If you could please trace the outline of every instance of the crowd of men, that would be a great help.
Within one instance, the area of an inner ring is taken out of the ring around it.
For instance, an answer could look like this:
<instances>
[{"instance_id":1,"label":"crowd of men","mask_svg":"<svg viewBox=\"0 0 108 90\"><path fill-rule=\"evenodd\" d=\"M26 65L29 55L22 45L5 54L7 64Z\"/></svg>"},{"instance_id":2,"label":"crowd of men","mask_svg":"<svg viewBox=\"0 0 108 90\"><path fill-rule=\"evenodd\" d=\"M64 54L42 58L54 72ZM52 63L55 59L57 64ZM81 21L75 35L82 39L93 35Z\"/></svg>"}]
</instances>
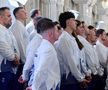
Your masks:
<instances>
[{"instance_id":1,"label":"crowd of men","mask_svg":"<svg viewBox=\"0 0 108 90\"><path fill-rule=\"evenodd\" d=\"M107 72L108 60L108 35L104 29L99 29L97 30L94 26L90 25L88 27L84 21L76 20L75 19L74 13L67 11L60 13L59 18L59 20L54 22L54 21L48 18L41 16L40 11L36 9L32 10L30 15L31 19L31 20L25 27L25 22L27 18L27 14L26 10L22 7L18 7L13 10L13 14L15 17L15 22L12 23L12 17L11 19L10 9L7 7L1 7L0 10L0 90L108 90L108 80L107 76L108 70Z\"/></svg>"}]
</instances>

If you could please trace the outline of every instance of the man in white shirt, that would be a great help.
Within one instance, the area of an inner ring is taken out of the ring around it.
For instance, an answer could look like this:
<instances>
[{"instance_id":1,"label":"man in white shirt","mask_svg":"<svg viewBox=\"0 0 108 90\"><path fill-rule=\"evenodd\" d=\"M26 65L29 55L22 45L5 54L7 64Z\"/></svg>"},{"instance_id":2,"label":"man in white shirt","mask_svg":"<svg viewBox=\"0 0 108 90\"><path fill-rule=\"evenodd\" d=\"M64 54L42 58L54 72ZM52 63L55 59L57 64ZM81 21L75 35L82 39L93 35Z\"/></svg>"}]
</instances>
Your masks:
<instances>
[{"instance_id":1,"label":"man in white shirt","mask_svg":"<svg viewBox=\"0 0 108 90\"><path fill-rule=\"evenodd\" d=\"M58 39L59 35L59 30L58 32L57 28L52 21L52 20L45 18L42 19L38 22L37 27L38 32L40 32L41 36L42 34L43 39L40 45L35 54L34 61L35 69L33 81L32 86L32 90L56 90L58 87L60 83L60 72L59 63L57 58L57 54L55 50L53 45L56 40Z\"/></svg>"},{"instance_id":2,"label":"man in white shirt","mask_svg":"<svg viewBox=\"0 0 108 90\"><path fill-rule=\"evenodd\" d=\"M106 38L104 42L103 40L103 44L107 47L108 47L108 33L106 33Z\"/></svg>"},{"instance_id":3,"label":"man in white shirt","mask_svg":"<svg viewBox=\"0 0 108 90\"><path fill-rule=\"evenodd\" d=\"M101 85L104 89L106 84L105 82L107 77L107 67L108 53L108 48L102 43L105 41L106 37L106 33L104 29L98 29L96 32L97 37L96 48L99 58L100 63L101 65L104 69L104 74L102 78L103 82Z\"/></svg>"},{"instance_id":4,"label":"man in white shirt","mask_svg":"<svg viewBox=\"0 0 108 90\"><path fill-rule=\"evenodd\" d=\"M34 35L32 35L37 33L37 30L35 30L34 21L35 21L36 23L35 18L42 16L40 15L40 11L37 9L33 9L33 11L32 9L30 13L31 21L26 25L26 29L27 31L29 36L28 36L30 40L32 39Z\"/></svg>"},{"instance_id":5,"label":"man in white shirt","mask_svg":"<svg viewBox=\"0 0 108 90\"><path fill-rule=\"evenodd\" d=\"M95 47L94 46L95 42L96 44L96 34L95 30L91 29L90 31L89 29L89 33L87 37L87 41L89 42L89 49L91 49L87 52L89 52L88 55L86 51L87 56L86 54L87 58L87 59L89 66L90 69L91 67L92 75L92 80L89 86L89 90L94 89L99 90L97 89L101 90L105 89L101 86L103 84L102 79L103 73L104 75L104 70L100 64L99 57Z\"/></svg>"},{"instance_id":6,"label":"man in white shirt","mask_svg":"<svg viewBox=\"0 0 108 90\"><path fill-rule=\"evenodd\" d=\"M10 11L8 7L1 7L0 10L0 90L15 90L14 85L15 87L16 82L15 81L17 66L19 65L19 62L20 56L17 44L14 37L12 33L8 31L9 26L11 25L11 21L12 19L10 13Z\"/></svg>"},{"instance_id":7,"label":"man in white shirt","mask_svg":"<svg viewBox=\"0 0 108 90\"><path fill-rule=\"evenodd\" d=\"M29 41L31 41L35 36L36 34L37 36L38 31L37 33L37 29L36 25L37 27L37 22L41 19L43 18L41 17L37 17L33 18L33 23L35 28L33 30L29 35Z\"/></svg>"},{"instance_id":8,"label":"man in white shirt","mask_svg":"<svg viewBox=\"0 0 108 90\"><path fill-rule=\"evenodd\" d=\"M15 37L17 41L21 56L21 62L24 63L25 63L25 55L26 49L28 42L28 37L27 36L28 34L24 25L25 20L27 19L27 15L25 14L27 14L24 8L22 7L18 7L16 8L15 8L13 12L16 19L16 20L10 28L10 29Z\"/></svg>"},{"instance_id":9,"label":"man in white shirt","mask_svg":"<svg viewBox=\"0 0 108 90\"><path fill-rule=\"evenodd\" d=\"M23 72L21 77L19 78L19 82L22 83L26 82L24 81L29 81L28 84L28 86L31 86L32 79L31 81L32 78L32 74L31 76L31 78L29 74L31 74L35 71L31 72L30 71L32 67L33 69L34 61L33 63L34 57L34 55L38 47L39 47L42 40L42 36L38 33L35 33L35 35L31 41L29 43L26 50L26 61L23 68ZM33 20L36 22L38 17ZM37 24L35 24L35 28L37 28ZM42 17L38 18L41 19L42 19Z\"/></svg>"},{"instance_id":10,"label":"man in white shirt","mask_svg":"<svg viewBox=\"0 0 108 90\"><path fill-rule=\"evenodd\" d=\"M86 42L89 42L85 39L85 36L86 36L85 32L86 32L81 21L78 20L76 20L77 26L75 32L77 34L77 36L82 45L83 45L83 48L80 50L81 51L81 57L82 57L82 60L81 60L81 68L82 68L82 73L84 73L86 77L86 78L91 79L91 69L90 68L89 69L87 63L86 55L85 55L85 48L86 48L86 46L85 45L87 45L87 43ZM87 47L88 48L88 47ZM89 49L88 50L89 50Z\"/></svg>"},{"instance_id":11,"label":"man in white shirt","mask_svg":"<svg viewBox=\"0 0 108 90\"><path fill-rule=\"evenodd\" d=\"M84 38L85 34L85 30L83 29L82 24L80 21L76 20L77 22L77 27L76 32L78 35L79 40L81 41L84 46L85 60L86 60L87 68L91 70L91 72L93 75L97 75L98 74L102 76L103 72L101 72L102 67L101 69L100 66L100 65L98 57L96 57L94 53L98 54L97 53L96 50L93 49L95 49L94 46L93 46L96 41L96 36L94 28L89 30L89 32L87 36L86 35L87 39L87 40ZM98 63L97 64L93 61L96 61L96 59Z\"/></svg>"},{"instance_id":12,"label":"man in white shirt","mask_svg":"<svg viewBox=\"0 0 108 90\"><path fill-rule=\"evenodd\" d=\"M20 60L21 64L18 68L18 73L17 71L18 77L17 78L21 75L23 66L25 62L26 58L25 55L26 57L26 49L28 42L29 38L28 40L28 34L24 25L24 23L27 18L27 14L24 8L22 7L18 7L14 9L13 13L16 19L16 20L12 25L10 28L10 32L11 30L16 39L18 44L18 46L20 53ZM21 86L22 89L24 87L22 86ZM19 88L21 87L20 86L18 87Z\"/></svg>"},{"instance_id":13,"label":"man in white shirt","mask_svg":"<svg viewBox=\"0 0 108 90\"><path fill-rule=\"evenodd\" d=\"M100 62L103 67L106 68L106 63L108 55L108 51L107 47L103 44L103 40L104 42L106 38L106 33L104 29L100 29L96 31L97 36L96 49L98 53ZM103 54L103 52L104 52L104 53Z\"/></svg>"},{"instance_id":14,"label":"man in white shirt","mask_svg":"<svg viewBox=\"0 0 108 90\"><path fill-rule=\"evenodd\" d=\"M63 12L65 13L61 13L59 17L59 21L62 28L63 27L64 30L58 40L55 44L56 49L57 51L58 59L60 64L61 76L61 86L60 90L80 90L79 83L83 84L81 83L83 83L84 87L86 86L88 82L85 78L85 76L83 76L80 70L80 65L79 50L74 37L71 35L74 30L76 30L76 26L75 17L73 14L74 13L68 12Z\"/></svg>"}]
</instances>

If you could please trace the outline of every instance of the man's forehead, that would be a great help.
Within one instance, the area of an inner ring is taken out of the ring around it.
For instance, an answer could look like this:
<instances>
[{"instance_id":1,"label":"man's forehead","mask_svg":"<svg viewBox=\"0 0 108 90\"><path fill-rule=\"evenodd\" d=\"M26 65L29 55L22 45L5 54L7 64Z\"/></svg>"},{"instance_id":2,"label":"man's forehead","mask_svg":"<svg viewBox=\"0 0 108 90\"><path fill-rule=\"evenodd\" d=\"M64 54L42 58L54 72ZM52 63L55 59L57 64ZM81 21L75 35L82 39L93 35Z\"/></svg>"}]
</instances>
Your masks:
<instances>
[{"instance_id":1,"label":"man's forehead","mask_svg":"<svg viewBox=\"0 0 108 90\"><path fill-rule=\"evenodd\" d=\"M20 12L25 12L25 9L23 8L18 11Z\"/></svg>"},{"instance_id":2,"label":"man's forehead","mask_svg":"<svg viewBox=\"0 0 108 90\"><path fill-rule=\"evenodd\" d=\"M6 14L10 15L10 10L6 9L2 14L3 15L8 15Z\"/></svg>"}]
</instances>

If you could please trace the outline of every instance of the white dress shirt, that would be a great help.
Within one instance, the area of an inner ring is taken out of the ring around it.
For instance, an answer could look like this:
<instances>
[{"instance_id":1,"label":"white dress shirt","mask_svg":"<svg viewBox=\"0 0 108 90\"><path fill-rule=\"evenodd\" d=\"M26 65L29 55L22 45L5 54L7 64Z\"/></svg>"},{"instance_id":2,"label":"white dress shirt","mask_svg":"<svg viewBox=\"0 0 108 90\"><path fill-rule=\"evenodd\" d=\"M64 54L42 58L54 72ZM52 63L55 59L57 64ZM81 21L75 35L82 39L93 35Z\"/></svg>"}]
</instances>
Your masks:
<instances>
[{"instance_id":1,"label":"white dress shirt","mask_svg":"<svg viewBox=\"0 0 108 90\"><path fill-rule=\"evenodd\" d=\"M84 45L85 57L86 55L85 59L86 57L86 62L88 67L91 71L92 74L95 75L97 74L97 71L94 63L94 59L93 56L94 56L92 48L93 46L85 39L81 39L83 40L80 39L82 43Z\"/></svg>"},{"instance_id":2,"label":"white dress shirt","mask_svg":"<svg viewBox=\"0 0 108 90\"><path fill-rule=\"evenodd\" d=\"M96 48L97 47L93 46L94 58L94 63L97 70L97 74L101 76L104 74L104 69L101 65L99 59L98 52L97 54Z\"/></svg>"},{"instance_id":3,"label":"white dress shirt","mask_svg":"<svg viewBox=\"0 0 108 90\"><path fill-rule=\"evenodd\" d=\"M29 34L35 29L33 22L33 20L32 20L26 25L26 29Z\"/></svg>"},{"instance_id":4,"label":"white dress shirt","mask_svg":"<svg viewBox=\"0 0 108 90\"><path fill-rule=\"evenodd\" d=\"M77 36L79 37L81 38L79 38L82 43L84 46L85 58L88 69L90 69L92 74L94 75L99 74L99 75L103 75L103 69L101 68L97 54L97 53L93 45L89 43L86 39L81 36Z\"/></svg>"},{"instance_id":5,"label":"white dress shirt","mask_svg":"<svg viewBox=\"0 0 108 90\"><path fill-rule=\"evenodd\" d=\"M48 41L44 39L43 39L41 43L41 44L37 50L35 54L34 62L35 68L34 76L32 86L32 90L51 90L52 87L52 90L55 90L56 86L60 83L60 73L59 62L57 58L57 54L55 50L53 45Z\"/></svg>"},{"instance_id":6,"label":"white dress shirt","mask_svg":"<svg viewBox=\"0 0 108 90\"><path fill-rule=\"evenodd\" d=\"M81 56L81 64L80 62L83 73L87 76L90 76L91 74L91 70L87 67L87 63L85 54L85 50L83 46L82 50L80 50ZM79 35L77 36L81 43L82 43L82 45L85 40L85 38Z\"/></svg>"},{"instance_id":7,"label":"white dress shirt","mask_svg":"<svg viewBox=\"0 0 108 90\"><path fill-rule=\"evenodd\" d=\"M56 41L55 45L57 52L58 58L60 65L61 72L61 76L64 74L66 74L66 78L68 76L70 72L71 72L71 73L76 79L76 80L80 82L85 78L82 74L80 70L81 69L80 66L80 60L79 53L79 49L76 42L74 37L69 34L65 31L63 31L57 42Z\"/></svg>"},{"instance_id":8,"label":"white dress shirt","mask_svg":"<svg viewBox=\"0 0 108 90\"><path fill-rule=\"evenodd\" d=\"M38 34L36 34L36 35L29 43L27 47L26 54L26 61L23 68L23 75L22 73L23 80L27 81L29 78L29 73L31 68L34 63L33 61L34 59L34 55L37 49L40 45L42 40L42 36Z\"/></svg>"},{"instance_id":9,"label":"white dress shirt","mask_svg":"<svg viewBox=\"0 0 108 90\"><path fill-rule=\"evenodd\" d=\"M6 29L8 28L3 27L5 26L0 25L0 66L4 58L4 60L6 60L13 61L15 58L15 52L17 55L19 59L20 56L18 48L17 43L12 33L8 30Z\"/></svg>"},{"instance_id":10,"label":"white dress shirt","mask_svg":"<svg viewBox=\"0 0 108 90\"><path fill-rule=\"evenodd\" d=\"M30 42L35 35L36 33L37 35L37 29L36 31L33 23L33 20L31 20L26 26L26 30L27 30L29 37L28 35Z\"/></svg>"},{"instance_id":11,"label":"white dress shirt","mask_svg":"<svg viewBox=\"0 0 108 90\"><path fill-rule=\"evenodd\" d=\"M100 64L105 68L106 68L106 64L108 63L106 63L108 59L108 48L102 44L98 39L96 43L96 48L99 58Z\"/></svg>"},{"instance_id":12,"label":"white dress shirt","mask_svg":"<svg viewBox=\"0 0 108 90\"><path fill-rule=\"evenodd\" d=\"M17 20L16 20L12 26L11 25L10 29L15 37L17 41L18 46L19 48L21 58L20 56L20 58L23 64L24 62L25 64L26 57L25 59L26 49L27 45L29 40L27 31L26 30L26 29L21 21Z\"/></svg>"}]
</instances>

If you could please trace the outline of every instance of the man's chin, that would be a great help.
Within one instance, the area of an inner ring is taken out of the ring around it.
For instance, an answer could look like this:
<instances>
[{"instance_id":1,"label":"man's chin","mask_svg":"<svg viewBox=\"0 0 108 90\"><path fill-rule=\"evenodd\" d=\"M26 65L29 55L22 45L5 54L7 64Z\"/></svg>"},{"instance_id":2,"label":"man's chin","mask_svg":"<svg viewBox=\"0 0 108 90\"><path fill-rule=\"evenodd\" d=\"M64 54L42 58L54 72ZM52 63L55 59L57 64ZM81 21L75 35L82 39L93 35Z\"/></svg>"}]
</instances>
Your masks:
<instances>
[{"instance_id":1,"label":"man's chin","mask_svg":"<svg viewBox=\"0 0 108 90\"><path fill-rule=\"evenodd\" d=\"M12 25L10 24L6 25L6 28L8 28Z\"/></svg>"}]
</instances>

